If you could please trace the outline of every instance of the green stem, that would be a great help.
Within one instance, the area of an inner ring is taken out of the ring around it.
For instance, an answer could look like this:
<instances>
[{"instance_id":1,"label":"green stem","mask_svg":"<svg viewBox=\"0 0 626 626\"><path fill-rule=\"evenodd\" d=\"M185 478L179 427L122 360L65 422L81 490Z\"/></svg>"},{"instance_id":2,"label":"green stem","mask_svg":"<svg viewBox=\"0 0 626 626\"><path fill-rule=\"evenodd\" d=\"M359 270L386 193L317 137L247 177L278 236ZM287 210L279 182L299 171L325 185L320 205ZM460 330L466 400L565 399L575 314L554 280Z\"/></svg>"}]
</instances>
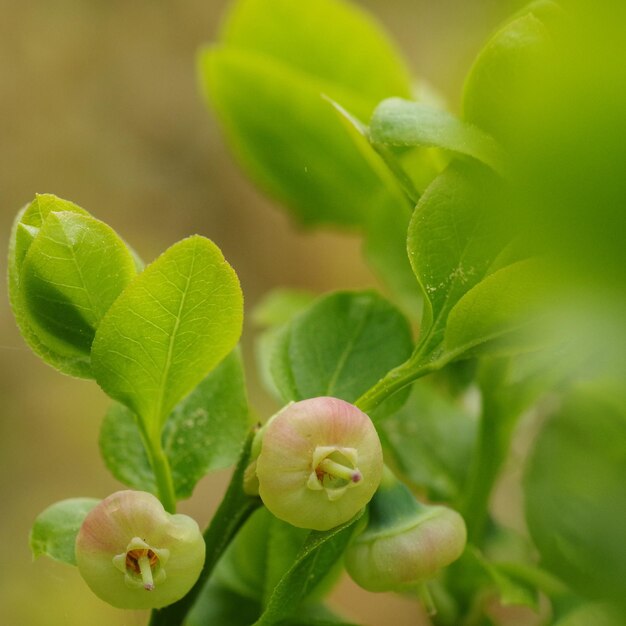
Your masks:
<instances>
[{"instance_id":1,"label":"green stem","mask_svg":"<svg viewBox=\"0 0 626 626\"><path fill-rule=\"evenodd\" d=\"M361 396L354 404L365 413L369 413L390 396L421 377L440 369L448 362L449 358L442 358L438 360L430 360L426 361L417 355L413 355L409 360L392 370Z\"/></svg>"},{"instance_id":2,"label":"green stem","mask_svg":"<svg viewBox=\"0 0 626 626\"><path fill-rule=\"evenodd\" d=\"M195 584L185 597L173 604L153 612L148 626L180 626L183 622L209 578L221 556L246 520L261 504L261 500L257 497L251 497L243 492L243 478L244 472L249 463L251 448L254 432L248 438L225 495L216 513L204 534L206 553L204 565L200 575Z\"/></svg>"},{"instance_id":3,"label":"green stem","mask_svg":"<svg viewBox=\"0 0 626 626\"><path fill-rule=\"evenodd\" d=\"M143 445L149 459L154 475L159 498L166 511L172 514L176 512L176 502L177 502L170 464L162 445L161 436L161 431L150 432L141 418L137 416L136 418L142 438Z\"/></svg>"},{"instance_id":4,"label":"green stem","mask_svg":"<svg viewBox=\"0 0 626 626\"><path fill-rule=\"evenodd\" d=\"M464 501L461 508L468 528L468 540L476 545L481 545L485 531L488 518L489 504L494 485L508 453L513 432L519 413L516 411L504 412L498 404L486 401L484 405L481 416L477 443L472 462Z\"/></svg>"},{"instance_id":5,"label":"green stem","mask_svg":"<svg viewBox=\"0 0 626 626\"><path fill-rule=\"evenodd\" d=\"M169 461L162 446L160 438L153 442L149 451L150 462L152 466L159 494L159 498L167 512L172 513L176 513L176 495Z\"/></svg>"}]
</instances>

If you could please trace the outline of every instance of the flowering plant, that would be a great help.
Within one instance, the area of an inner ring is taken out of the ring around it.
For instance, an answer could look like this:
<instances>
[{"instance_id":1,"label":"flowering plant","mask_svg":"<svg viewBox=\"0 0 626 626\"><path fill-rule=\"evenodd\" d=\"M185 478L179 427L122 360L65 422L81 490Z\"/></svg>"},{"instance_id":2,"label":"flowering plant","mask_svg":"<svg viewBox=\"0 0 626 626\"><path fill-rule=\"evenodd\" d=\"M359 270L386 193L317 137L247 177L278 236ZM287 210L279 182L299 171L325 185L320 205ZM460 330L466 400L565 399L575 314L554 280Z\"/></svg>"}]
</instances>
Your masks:
<instances>
[{"instance_id":1,"label":"flowering plant","mask_svg":"<svg viewBox=\"0 0 626 626\"><path fill-rule=\"evenodd\" d=\"M64 374L94 380L113 402L102 423L100 446L106 466L128 489L104 497L64 499L40 513L31 532L32 551L75 566L96 596L117 607L151 609L150 626L347 625L324 601L343 562L350 577L367 591L400 591L420 600L425 620L440 626L507 623L506 606L520 606L539 623L575 624L589 615L608 624L623 624L626 557L624 550L626 403L622 381L623 299L616 288L626 267L622 243L605 224L624 224L614 200L623 200L623 172L613 174L623 152L618 115L598 115L580 85L579 74L601 90L619 83L624 64L612 63L610 41L600 50L606 77L578 58L578 42L611 22L602 2L592 9L575 2L566 10L551 0L536 0L503 23L478 55L465 82L462 116L453 115L428 89L416 90L406 64L381 28L363 11L343 1L239 0L232 7L217 41L199 53L201 86L245 172L304 226L348 229L363 239L364 255L385 290L340 291L318 296L283 289L269 295L255 310L259 372L279 411L256 422L249 408L241 351L243 296L238 276L215 243L197 234L174 244L148 265L112 228L75 204L50 194L39 195L18 213L11 236L8 268L11 306L24 339L37 355ZM528 535L512 529L493 508L494 487L526 415L540 433L530 452L521 484ZM235 465L223 502L204 533L176 507L208 472ZM583 141L590 130L605 143L600 151ZM582 113L568 111L562 96L580 103ZM600 220L589 208L601 204Z\"/></svg>"}]
</instances>

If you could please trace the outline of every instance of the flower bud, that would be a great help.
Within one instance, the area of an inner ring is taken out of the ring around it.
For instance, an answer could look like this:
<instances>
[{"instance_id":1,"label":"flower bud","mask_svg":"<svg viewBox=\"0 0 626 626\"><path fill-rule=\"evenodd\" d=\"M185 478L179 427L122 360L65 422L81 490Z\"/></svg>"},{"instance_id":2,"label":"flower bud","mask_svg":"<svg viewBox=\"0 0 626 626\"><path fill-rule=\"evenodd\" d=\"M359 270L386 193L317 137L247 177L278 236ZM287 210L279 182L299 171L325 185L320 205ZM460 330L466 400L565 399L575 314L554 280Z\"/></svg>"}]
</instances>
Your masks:
<instances>
[{"instance_id":1,"label":"flower bud","mask_svg":"<svg viewBox=\"0 0 626 626\"><path fill-rule=\"evenodd\" d=\"M167 513L158 499L150 493L126 490L113 493L88 513L76 538L76 557L79 570L84 579L95 594L115 607L129 609L146 609L163 607L183 597L197 580L204 563L205 551L204 541L196 522L186 515Z\"/></svg>"},{"instance_id":2,"label":"flower bud","mask_svg":"<svg viewBox=\"0 0 626 626\"><path fill-rule=\"evenodd\" d=\"M381 445L376 430L369 417L352 404L335 398L321 397L290 404L276 415L264 426L260 453L256 462L256 472L259 483L259 493L266 507L277 517L297 527L319 530L327 530L348 521L371 499L379 484L383 466Z\"/></svg>"},{"instance_id":3,"label":"flower bud","mask_svg":"<svg viewBox=\"0 0 626 626\"><path fill-rule=\"evenodd\" d=\"M348 573L359 586L372 592L397 591L415 587L437 574L440 569L450 564L462 554L466 540L466 528L462 517L456 512L446 507L437 505L429 506L419 503L405 485L396 480L387 469L382 484L370 503L368 525L362 534L356 537L345 553L345 563Z\"/></svg>"}]
</instances>

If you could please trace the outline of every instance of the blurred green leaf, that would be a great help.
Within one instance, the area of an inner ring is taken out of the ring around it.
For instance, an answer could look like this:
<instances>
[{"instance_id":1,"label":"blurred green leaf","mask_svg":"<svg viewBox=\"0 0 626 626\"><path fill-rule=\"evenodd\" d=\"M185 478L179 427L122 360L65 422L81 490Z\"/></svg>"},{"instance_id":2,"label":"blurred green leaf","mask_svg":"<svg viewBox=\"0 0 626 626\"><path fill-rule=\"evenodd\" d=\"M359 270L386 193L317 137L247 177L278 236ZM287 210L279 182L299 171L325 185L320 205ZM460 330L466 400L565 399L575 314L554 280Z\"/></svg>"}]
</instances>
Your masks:
<instances>
[{"instance_id":1,"label":"blurred green leaf","mask_svg":"<svg viewBox=\"0 0 626 626\"><path fill-rule=\"evenodd\" d=\"M456 355L506 355L535 350L548 344L549 340L542 325L548 312L547 307L552 284L548 277L548 268L536 259L527 259L508 266L490 275L464 295L449 313L444 342L446 352Z\"/></svg>"},{"instance_id":2,"label":"blurred green leaf","mask_svg":"<svg viewBox=\"0 0 626 626\"><path fill-rule=\"evenodd\" d=\"M292 566L280 580L269 597L264 612L253 626L268 626L282 622L292 613L327 574L328 572L341 557L353 533L355 524L361 516L361 512L351 520L337 527L327 531L311 531Z\"/></svg>"},{"instance_id":3,"label":"blurred green leaf","mask_svg":"<svg viewBox=\"0 0 626 626\"><path fill-rule=\"evenodd\" d=\"M368 165L342 130L340 123L322 95L337 102L361 119L368 119L377 102L387 96L410 96L410 78L403 62L372 19L357 8L343 2L324 0L315 3L295 4L289 0L239 0L225 24L219 45L200 54L200 68L206 93L224 126L232 146L249 175L268 192L285 204L302 224L329 224L354 227L362 225L379 193L379 184Z\"/></svg>"},{"instance_id":4,"label":"blurred green leaf","mask_svg":"<svg viewBox=\"0 0 626 626\"><path fill-rule=\"evenodd\" d=\"M182 499L190 497L198 481L208 473L232 465L237 459L249 428L249 420L243 368L239 351L234 351L200 382L196 388L175 407L166 420L162 437L162 444L170 465L177 498ZM132 412L124 406L116 403L108 410L102 425L100 435L100 448L105 464L114 476L124 484L136 489L157 493L155 478L141 438L141 431Z\"/></svg>"},{"instance_id":5,"label":"blurred green leaf","mask_svg":"<svg viewBox=\"0 0 626 626\"><path fill-rule=\"evenodd\" d=\"M523 112L529 98L528 90L532 83L532 79L545 61L546 48L550 45L550 36L545 25L531 10L508 22L493 35L478 55L466 81L463 104L465 119L481 128L506 144L517 131L516 124L516 117Z\"/></svg>"},{"instance_id":6,"label":"blurred green leaf","mask_svg":"<svg viewBox=\"0 0 626 626\"><path fill-rule=\"evenodd\" d=\"M227 45L270 57L285 64L307 76L328 83L327 95L334 99L338 99L331 89L339 88L341 93L349 89L372 106L388 95L409 95L411 78L402 58L391 41L372 17L353 3L334 0L317 0L313 3L298 4L288 0L239 0L234 5L221 33L221 40ZM367 118L368 110L354 112Z\"/></svg>"},{"instance_id":7,"label":"blurred green leaf","mask_svg":"<svg viewBox=\"0 0 626 626\"><path fill-rule=\"evenodd\" d=\"M501 602L503 606L527 606L536 610L538 609L538 591L525 581L516 578L508 572L497 563L490 561L484 557L478 549L471 547L467 550L476 562L487 576L495 587Z\"/></svg>"},{"instance_id":8,"label":"blurred green leaf","mask_svg":"<svg viewBox=\"0 0 626 626\"><path fill-rule=\"evenodd\" d=\"M326 86L312 81L290 68L271 59L221 45L204 51L200 59L207 95L215 108L233 148L249 175L267 192L285 204L299 221L308 225L329 224L356 228L366 222L374 200L381 192L369 166L354 147L331 106L322 96ZM346 106L361 108L351 100Z\"/></svg>"},{"instance_id":9,"label":"blurred green leaf","mask_svg":"<svg viewBox=\"0 0 626 626\"><path fill-rule=\"evenodd\" d=\"M55 212L48 214L28 250L21 266L18 302L22 302L31 327L44 344L63 356L88 358L97 327L111 305L136 274L134 258L124 243L109 226L89 216L67 211Z\"/></svg>"},{"instance_id":10,"label":"blurred green leaf","mask_svg":"<svg viewBox=\"0 0 626 626\"><path fill-rule=\"evenodd\" d=\"M264 296L259 303L257 303L252 312L252 319L256 325L264 327L270 327L280 325L286 323L297 313L310 304L315 298L315 294L308 291L284 288L279 288L271 291Z\"/></svg>"},{"instance_id":11,"label":"blurred green leaf","mask_svg":"<svg viewBox=\"0 0 626 626\"><path fill-rule=\"evenodd\" d=\"M408 233L408 251L413 270L424 293L425 307L422 323L420 345L428 351L440 344L449 312L463 295L483 279L493 261L507 242L506 229L499 210L500 187L496 178L482 166L456 162L452 164L434 180L420 200L413 214Z\"/></svg>"},{"instance_id":12,"label":"blurred green leaf","mask_svg":"<svg viewBox=\"0 0 626 626\"><path fill-rule=\"evenodd\" d=\"M580 606L571 611L562 619L558 620L554 626L623 626L626 619L626 615L615 607L601 603L588 603Z\"/></svg>"},{"instance_id":13,"label":"blurred green leaf","mask_svg":"<svg viewBox=\"0 0 626 626\"><path fill-rule=\"evenodd\" d=\"M501 174L505 171L505 155L495 140L477 127L462 121L446 111L432 107L424 103L408 101L398 98L390 98L380 103L375 110L370 123L370 138L374 146L407 147L437 147L450 152L456 156L468 157L479 161Z\"/></svg>"},{"instance_id":14,"label":"blurred green leaf","mask_svg":"<svg viewBox=\"0 0 626 626\"><path fill-rule=\"evenodd\" d=\"M427 492L428 497L436 501L457 502L462 493L471 456L477 429L476 419L457 402L453 402L435 389L427 381L418 381L413 386L408 401L399 411L381 421L379 428L385 447L403 478L413 487Z\"/></svg>"},{"instance_id":15,"label":"blurred green leaf","mask_svg":"<svg viewBox=\"0 0 626 626\"><path fill-rule=\"evenodd\" d=\"M44 510L36 519L30 534L30 546L34 559L44 554L56 560L72 565L76 565L75 554L75 540L83 521L91 509L98 504L101 500L90 498L74 498L57 502Z\"/></svg>"},{"instance_id":16,"label":"blurred green leaf","mask_svg":"<svg viewBox=\"0 0 626 626\"><path fill-rule=\"evenodd\" d=\"M271 365L275 381L286 402L321 396L331 396L353 402L391 369L408 359L412 348L411 330L405 318L393 305L373 291L356 292L336 292L320 298L294 318L285 328L278 339ZM399 398L392 398L394 409L405 400L406 396Z\"/></svg>"},{"instance_id":17,"label":"blurred green leaf","mask_svg":"<svg viewBox=\"0 0 626 626\"><path fill-rule=\"evenodd\" d=\"M524 484L527 523L532 537L540 552L542 565L572 587L581 596L593 599L607 599L625 605L624 584L626 577L626 545L623 540L626 526L626 491L623 486L626 475L626 400L621 379L616 386L596 383L581 384L565 398L562 405L545 425L537 441L527 468Z\"/></svg>"},{"instance_id":18,"label":"blurred green leaf","mask_svg":"<svg viewBox=\"0 0 626 626\"><path fill-rule=\"evenodd\" d=\"M160 432L165 420L176 404L198 384L235 346L241 333L243 301L237 276L214 243L200 236L193 236L172 246L141 273L110 308L97 331L92 350L92 365L98 382L108 395L121 402L138 415L152 436Z\"/></svg>"},{"instance_id":19,"label":"blurred green leaf","mask_svg":"<svg viewBox=\"0 0 626 626\"><path fill-rule=\"evenodd\" d=\"M47 363L66 374L87 378L92 378L89 359L83 356L68 356L60 354L44 344L32 327L26 310L20 300L20 275L24 259L45 220L51 212L59 211L72 212L82 215L89 215L86 211L70 202L61 199L51 194L42 194L36 196L34 200L19 212L13 224L9 246L8 269L8 277L9 297L13 313L21 333L31 349Z\"/></svg>"}]
</instances>

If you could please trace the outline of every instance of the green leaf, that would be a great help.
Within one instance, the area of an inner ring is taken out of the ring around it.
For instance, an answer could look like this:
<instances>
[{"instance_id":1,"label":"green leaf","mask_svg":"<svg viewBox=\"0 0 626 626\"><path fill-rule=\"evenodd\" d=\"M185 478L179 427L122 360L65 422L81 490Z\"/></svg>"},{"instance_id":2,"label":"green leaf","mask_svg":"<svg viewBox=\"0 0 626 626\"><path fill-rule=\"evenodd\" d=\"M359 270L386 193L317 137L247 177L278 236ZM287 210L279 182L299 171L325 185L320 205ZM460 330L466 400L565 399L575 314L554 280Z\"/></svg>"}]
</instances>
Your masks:
<instances>
[{"instance_id":1,"label":"green leaf","mask_svg":"<svg viewBox=\"0 0 626 626\"><path fill-rule=\"evenodd\" d=\"M67 357L88 358L96 329L108 309L122 291L136 275L134 258L124 243L108 225L87 215L66 211L49 213L41 225L23 260L19 280L19 301L23 304L30 326L43 343L53 351Z\"/></svg>"},{"instance_id":2,"label":"green leaf","mask_svg":"<svg viewBox=\"0 0 626 626\"><path fill-rule=\"evenodd\" d=\"M324 93L336 100L348 90L367 103L364 111L354 111L366 120L377 102L390 95L409 96L411 89L411 79L406 65L391 41L372 17L354 4L335 0L318 0L306 3L295 3L291 0L240 0L235 3L222 31L220 39L226 45L270 58L285 65L309 79L325 83Z\"/></svg>"},{"instance_id":3,"label":"green leaf","mask_svg":"<svg viewBox=\"0 0 626 626\"><path fill-rule=\"evenodd\" d=\"M239 351L235 351L227 357L186 397L177 405L167 418L162 435L162 445L170 464L177 499L182 499L190 497L197 482L208 473L232 465L237 459L249 428L249 419L242 362ZM127 486L157 494L156 481L142 441L141 431L132 412L121 404L113 404L103 422L100 435L100 449L106 465L115 477Z\"/></svg>"},{"instance_id":4,"label":"green leaf","mask_svg":"<svg viewBox=\"0 0 626 626\"><path fill-rule=\"evenodd\" d=\"M297 220L306 225L329 224L355 228L366 222L374 200L380 193L378 182L372 175L371 170L345 133L332 107L321 95L326 92L326 86L310 80L298 72L267 57L257 56L249 52L222 46L204 51L200 58L201 68L207 94L218 115L233 149L250 177L268 193L287 206ZM363 108L350 96L339 100L352 109Z\"/></svg>"},{"instance_id":5,"label":"green leaf","mask_svg":"<svg viewBox=\"0 0 626 626\"><path fill-rule=\"evenodd\" d=\"M500 187L496 178L482 166L458 162L450 165L428 188L415 209L408 231L408 251L413 270L424 293L425 303L420 344L429 348L436 347L441 341L448 313L460 298L484 278L491 264L507 241L506 230L498 206Z\"/></svg>"},{"instance_id":6,"label":"green leaf","mask_svg":"<svg viewBox=\"0 0 626 626\"><path fill-rule=\"evenodd\" d=\"M403 63L384 35L369 16L346 3L333 0L321 0L315 3L295 4L289 0L239 0L226 22L219 45L200 54L200 68L206 93L225 128L230 143L247 173L267 192L282 202L301 223L309 225L330 224L345 227L359 227L364 223L380 192L379 184L368 165L342 130L340 122L325 97L337 102L361 119L368 119L377 102L388 96L410 96L410 77Z\"/></svg>"},{"instance_id":7,"label":"green leaf","mask_svg":"<svg viewBox=\"0 0 626 626\"><path fill-rule=\"evenodd\" d=\"M476 434L476 420L459 404L451 401L425 381L418 381L413 386L407 403L397 412L381 421L379 427L386 451L394 462L404 479L417 489L426 491L432 500L456 503L462 494Z\"/></svg>"},{"instance_id":8,"label":"green leaf","mask_svg":"<svg viewBox=\"0 0 626 626\"><path fill-rule=\"evenodd\" d=\"M275 588L267 603L265 610L254 626L268 626L281 622L293 612L310 592L327 574L343 553L353 533L355 524L361 516L362 512L351 520L329 531L312 531L309 535L297 558L289 570L281 579Z\"/></svg>"},{"instance_id":9,"label":"green leaf","mask_svg":"<svg viewBox=\"0 0 626 626\"><path fill-rule=\"evenodd\" d=\"M505 155L494 139L477 127L462 121L450 113L419 102L413 102L397 98L391 98L380 103L374 112L370 124L370 138L374 146L401 148L412 147L434 147L442 149L460 157L468 157L481 162L501 174L505 171Z\"/></svg>"},{"instance_id":10,"label":"green leaf","mask_svg":"<svg viewBox=\"0 0 626 626\"><path fill-rule=\"evenodd\" d=\"M465 119L491 134L499 140L507 142L519 132L517 120L521 117L529 101L528 85L534 84L532 78L540 73L541 66L546 63L546 54L550 41L550 35L544 23L531 11L519 16L506 24L496 32L480 52L469 74L465 85L463 106Z\"/></svg>"},{"instance_id":11,"label":"green leaf","mask_svg":"<svg viewBox=\"0 0 626 626\"><path fill-rule=\"evenodd\" d=\"M252 515L222 558L214 574L214 580L219 584L243 596L259 602L262 607L266 606L276 586L296 560L311 531L295 527L274 517L267 509L261 508ZM320 599L335 581L340 568L330 568L314 587L310 588L306 598L307 604Z\"/></svg>"},{"instance_id":12,"label":"green leaf","mask_svg":"<svg viewBox=\"0 0 626 626\"><path fill-rule=\"evenodd\" d=\"M98 504L101 500L90 498L74 498L57 502L46 509L37 517L30 534L30 546L34 559L44 554L56 560L76 566L75 553L75 540L81 525L89 511Z\"/></svg>"},{"instance_id":13,"label":"green leaf","mask_svg":"<svg viewBox=\"0 0 626 626\"><path fill-rule=\"evenodd\" d=\"M255 342L255 353L258 371L264 386L277 400L281 401L281 394L276 387L272 373L272 361L286 324L299 312L312 303L315 298L314 293L285 289L278 289L267 294L251 313L255 323L261 326L266 326L257 336Z\"/></svg>"},{"instance_id":14,"label":"green leaf","mask_svg":"<svg viewBox=\"0 0 626 626\"><path fill-rule=\"evenodd\" d=\"M542 565L572 587L575 592L586 598L612 600L626 609L623 582L626 578L626 545L623 540L626 526L626 491L623 486L626 473L626 401L622 379L613 385L594 383L580 384L566 396L554 415L548 420L539 436L528 464L524 481L526 518L531 536L540 552Z\"/></svg>"},{"instance_id":15,"label":"green leaf","mask_svg":"<svg viewBox=\"0 0 626 626\"><path fill-rule=\"evenodd\" d=\"M332 103L347 135L352 141L355 147L371 167L372 175L379 180L380 192L375 195L368 221L364 226L364 252L366 260L407 311L413 313L419 311L422 303L419 288L415 282L406 251L406 237L413 204L412 199L418 195L408 179L401 177L400 182L396 179L383 159L373 148L367 136L367 130L352 116L337 103Z\"/></svg>"},{"instance_id":16,"label":"green leaf","mask_svg":"<svg viewBox=\"0 0 626 626\"><path fill-rule=\"evenodd\" d=\"M269 513L267 509L261 508L250 517L224 555L217 568L214 575L217 582L243 596L256 600L263 606L276 585L295 560L309 533L306 529L297 528L279 520Z\"/></svg>"},{"instance_id":17,"label":"green leaf","mask_svg":"<svg viewBox=\"0 0 626 626\"><path fill-rule=\"evenodd\" d=\"M97 381L107 394L124 404L140 417L148 431L159 434L165 420L176 404L196 386L235 346L240 336L242 324L242 296L237 276L214 243L200 236L193 236L174 245L144 270L113 304L100 324L92 347L92 364Z\"/></svg>"},{"instance_id":18,"label":"green leaf","mask_svg":"<svg viewBox=\"0 0 626 626\"><path fill-rule=\"evenodd\" d=\"M626 613L620 611L615 607L601 603L588 603L577 607L573 610L567 613L563 619L559 619L555 626L623 626L626 617Z\"/></svg>"},{"instance_id":19,"label":"green leaf","mask_svg":"<svg viewBox=\"0 0 626 626\"><path fill-rule=\"evenodd\" d=\"M203 590L184 622L184 626L204 626L211 624L222 626L248 626L256 620L260 614L261 610L259 603L247 597L243 596L220 584L211 580Z\"/></svg>"},{"instance_id":20,"label":"green leaf","mask_svg":"<svg viewBox=\"0 0 626 626\"><path fill-rule=\"evenodd\" d=\"M549 298L554 283L550 280L548 268L537 259L528 259L508 266L490 275L461 298L449 314L444 341L445 350L452 355L506 355L535 350L549 344L545 325Z\"/></svg>"},{"instance_id":21,"label":"green leaf","mask_svg":"<svg viewBox=\"0 0 626 626\"><path fill-rule=\"evenodd\" d=\"M373 291L356 292L336 292L320 298L311 306L296 316L280 335L272 363L272 370L276 384L287 402L321 396L331 396L353 402L390 370L406 360L411 353L412 343L410 327L403 315L390 303ZM400 403L406 398L394 398L393 402Z\"/></svg>"},{"instance_id":22,"label":"green leaf","mask_svg":"<svg viewBox=\"0 0 626 626\"><path fill-rule=\"evenodd\" d=\"M86 211L75 205L50 194L37 195L33 201L19 212L13 224L9 246L8 269L8 277L9 297L13 313L22 335L31 349L47 363L66 374L87 378L91 377L89 361L83 357L73 357L61 355L47 347L37 335L31 326L28 315L20 299L20 275L24 259L29 249L44 221L51 212L58 211L68 211L83 215L89 215Z\"/></svg>"}]
</instances>

